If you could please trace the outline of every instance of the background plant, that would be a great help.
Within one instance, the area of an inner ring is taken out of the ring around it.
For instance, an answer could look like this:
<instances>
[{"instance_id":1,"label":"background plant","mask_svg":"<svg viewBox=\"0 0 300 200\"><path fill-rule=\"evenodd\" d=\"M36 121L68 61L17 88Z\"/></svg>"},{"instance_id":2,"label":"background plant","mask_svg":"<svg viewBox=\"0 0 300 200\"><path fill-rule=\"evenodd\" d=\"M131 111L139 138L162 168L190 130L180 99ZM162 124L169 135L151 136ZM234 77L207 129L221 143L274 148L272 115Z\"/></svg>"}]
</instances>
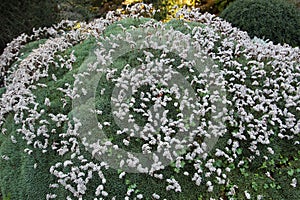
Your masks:
<instances>
[{"instance_id":1,"label":"background plant","mask_svg":"<svg viewBox=\"0 0 300 200\"><path fill-rule=\"evenodd\" d=\"M238 27L242 30L247 32L251 37L255 36L261 38L269 39L275 43L275 44L280 43L287 43L293 46L299 46L300 42L300 10L293 4L287 1L281 0L237 0L231 4L222 12L220 16L229 22L234 26Z\"/></svg>"},{"instance_id":2,"label":"background plant","mask_svg":"<svg viewBox=\"0 0 300 200\"><path fill-rule=\"evenodd\" d=\"M55 0L41 0L43 1L33 0L16 1L2 0L0 6L0 17L1 21L0 34L0 54L6 45L8 43L14 38L23 33L28 33L26 34L32 33L32 29L46 26L50 26L58 21L57 4Z\"/></svg>"}]
</instances>

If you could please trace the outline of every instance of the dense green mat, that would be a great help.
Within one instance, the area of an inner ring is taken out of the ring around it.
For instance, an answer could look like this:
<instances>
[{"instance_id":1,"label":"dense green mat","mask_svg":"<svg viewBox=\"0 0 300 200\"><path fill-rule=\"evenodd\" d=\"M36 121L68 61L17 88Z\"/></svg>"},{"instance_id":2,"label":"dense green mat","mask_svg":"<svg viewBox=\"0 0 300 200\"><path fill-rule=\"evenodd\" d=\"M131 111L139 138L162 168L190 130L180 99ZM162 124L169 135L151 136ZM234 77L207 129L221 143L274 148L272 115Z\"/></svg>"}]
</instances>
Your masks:
<instances>
[{"instance_id":1,"label":"dense green mat","mask_svg":"<svg viewBox=\"0 0 300 200\"><path fill-rule=\"evenodd\" d=\"M250 193L252 198L273 199L297 199L300 195L300 190L291 186L292 179L300 180L300 165L299 134L294 133L292 128L287 128L284 134L292 136L289 140L285 138L279 139L282 129L277 121L273 126L268 120L267 130L274 133L266 136L270 141L269 145L256 144L261 155L257 156L249 150L251 142L255 141L248 132L252 128L243 119L237 105L237 93L231 90L232 85L245 85L253 91L260 87L271 90L276 88L264 86L268 78L275 79L282 76L282 71L276 69L276 73L272 70L274 59L265 55L261 59L257 58L262 52L255 55L247 48L247 42L258 46L246 37L244 46L236 39L241 35L235 30L214 32L220 24L219 19L210 19L207 15L203 23L178 20L172 20L166 24L166 30L172 29L195 37L196 30L204 35L202 44L210 56L222 55L215 59L215 63L224 73L224 77L228 84L226 98L234 103L227 105L228 110L233 111L229 115L240 124L226 122L227 133L220 138L199 168L204 171L201 175L202 183L198 186L191 180L195 172L194 166L195 161L182 160L178 168L174 163L155 173L163 175L164 181L143 173L126 173L123 179L119 177L123 170L101 167L105 180L100 176L95 168L101 166L101 161L95 159L82 143L81 137L69 135L64 136L60 133L65 133L77 123L72 120L72 99L67 97L59 88L65 89L74 84L75 78L89 58L91 62L97 60L93 52L98 48L103 38L97 38L88 34L80 40L76 42L65 50L56 52L53 60L49 63L47 72L50 76L39 79L37 88L31 90L37 104L37 112L42 113L35 122L36 127L25 127L36 132L43 124L42 120L50 122L46 124L48 137L42 134L36 135L33 141L39 140L50 144L45 148L34 147L40 144L28 143L17 130L22 128L21 124L15 124L14 111L3 114L3 123L0 130L5 133L0 135L0 190L3 197L13 200L32 200L45 199L47 194L55 194L57 199L77 199L76 192L70 192L70 187L74 187L78 191L85 190L82 199L94 199L98 186L103 184L104 190L109 194L102 193L102 199L122 199L131 192L129 199L133 199L142 193L145 199L155 199L154 193L159 194L161 199L195 200L218 199L245 199ZM116 135L118 128L111 109L111 98L115 84L105 76L100 76L95 96L95 108L103 112L96 117L100 123L111 122L110 126L105 126L103 130L111 142L128 151L140 152L144 141L137 137L131 137L127 134ZM125 66L129 65L128 69L133 69L137 66L141 66L147 57L142 50L133 50L119 56L108 68L116 70L112 77L117 78L122 72ZM144 18L133 19L129 18L113 23L105 29L101 36L122 35L141 27L145 23L153 24L157 22ZM52 38L27 44L23 49L19 60L25 60L33 50L49 42ZM286 67L293 71L296 79L291 80L291 85L299 88L299 59L291 56L291 64ZM75 137L80 142L74 146L88 162L81 161L79 155L73 156L74 152L68 151L62 155L52 146L71 148ZM66 174L71 177L72 171L78 179L66 179L70 186L65 188L62 183L58 183L59 178L54 175L53 169ZM189 68L178 69L179 73L185 77L187 81L192 82L193 76L197 76L197 70L193 67ZM296 119L294 128L299 125L299 113L296 109L299 105L299 96L294 98L294 104L287 108L287 112L294 114ZM167 191L167 178L174 179L180 183L181 193L173 190ZM181 57L169 51L166 55L170 59L169 66L179 66L182 62ZM264 113L254 110L252 106L246 105L245 112L254 114L254 119L261 120L265 118ZM172 110L171 105L176 101L172 101L165 107L171 110L167 118L175 120L179 110ZM146 124L147 118L132 112L138 124L142 126ZM211 167L222 170L221 176L217 176L216 170L211 172L205 164L209 160L213 160ZM258 73L257 65L253 62L264 63L261 69L264 73L261 77L253 78L254 73ZM146 50L153 54L153 59L158 58L164 53L160 50L150 48ZM216 155L217 150L222 150L235 159L231 163L225 156L221 157ZM53 117L60 114L67 116L69 120L62 121L59 126ZM243 70L246 78L235 78L227 72L232 71L238 73ZM239 64L226 64L224 51L232 52L226 57ZM135 107L140 109L143 102L136 93ZM245 129L244 134L246 140L238 138L237 134L240 130L242 125ZM286 102L278 99L277 105L279 110L284 110ZM137 92L151 92L150 86L141 86ZM36 114L24 109L24 118L30 118ZM87 189L80 189L78 181L89 180L85 185ZM0 101L7 92L5 88L0 88ZM201 89L201 84L195 84L191 86L194 90ZM212 114L208 112L203 119L209 121ZM197 92L200 98L210 94L203 92ZM130 146L124 145L124 139L130 138ZM214 185L212 193L208 191L209 182ZM84 27L77 32L83 35L87 32ZM292 96L297 96L297 90L287 93ZM288 118L282 114L281 119L284 124ZM203 138L198 137L194 139L199 143L203 142ZM237 141L239 146L235 147L229 141ZM300 51L290 48L291 55ZM218 184L219 178L224 178L224 184ZM67 165L65 160L71 160L73 164ZM80 108L87 106L88 102L84 102ZM204 39L211 36L211 43ZM254 80L260 81L257 85L253 85ZM21 61L16 61L16 70ZM258 48L268 48L273 46L262 46ZM35 105L31 104L28 108L33 109ZM253 103L261 103L259 98ZM189 177L182 172L190 172ZM71 62L72 70L67 67ZM47 106L46 99L52 104ZM163 84L157 88L164 88ZM150 101L148 107L153 106ZM96 165L87 165L91 162ZM102 94L101 89L106 89ZM285 91L282 87L280 92Z\"/></svg>"}]
</instances>

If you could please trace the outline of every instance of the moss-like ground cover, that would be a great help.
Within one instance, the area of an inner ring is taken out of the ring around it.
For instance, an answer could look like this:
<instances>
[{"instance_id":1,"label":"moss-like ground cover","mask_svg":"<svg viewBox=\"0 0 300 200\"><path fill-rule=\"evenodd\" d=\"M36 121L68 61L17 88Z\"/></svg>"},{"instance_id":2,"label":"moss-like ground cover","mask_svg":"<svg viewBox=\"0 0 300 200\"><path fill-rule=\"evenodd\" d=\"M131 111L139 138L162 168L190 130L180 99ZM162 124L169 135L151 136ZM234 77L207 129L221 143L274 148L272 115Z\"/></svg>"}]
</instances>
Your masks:
<instances>
[{"instance_id":1,"label":"moss-like ground cover","mask_svg":"<svg viewBox=\"0 0 300 200\"><path fill-rule=\"evenodd\" d=\"M78 30L78 34L86 35L63 50L58 50L46 65L40 59L42 67L34 66L41 71L47 67L47 75L25 86L36 86L31 89L35 104L29 103L27 108L20 108L20 98L9 105L6 94L12 90L13 83L10 78L6 87L0 88L1 106L1 131L6 134L0 134L0 187L2 196L12 199L43 199L55 194L57 199L95 199L99 190L99 199L123 199L126 195L130 199L139 198L142 193L145 199L159 198L154 193L159 195L161 199L244 199L249 197L267 199L297 199L300 195L300 191L291 184L293 179L300 180L299 121L299 59L295 54L299 53L299 49L268 44L262 45L256 44L237 30L224 26L218 29L219 23L226 23L212 18L210 15L191 22L176 19L165 24L167 30L173 29L194 36L223 72L226 85L227 108L229 117L226 122L226 134L222 135L205 159L199 155L193 160L183 159L178 167L173 163L155 173L164 175L162 180L148 174L138 173L127 173L121 178L122 170L110 168L96 159L87 151L78 135L66 134L75 129L76 119L72 118L72 99L62 91L72 86L87 58L94 62L98 56L90 56L102 40L92 35L83 27ZM110 126L104 126L103 130L111 142L128 151L139 152L143 144L147 142L137 137L131 137L127 134L116 135L118 127L114 120L111 105L111 98L115 83L113 79L119 77L127 64L130 70L146 61L147 57L143 51L135 50L118 57L108 68L116 70L111 81L103 75L99 81L95 96L95 108L103 113L96 116L100 123L110 122ZM99 34L105 36L123 34L151 20L143 18L139 19L128 18L113 23ZM44 40L27 44L24 48L20 60L25 60L38 45L44 45L48 42ZM170 107L176 100L173 94L165 92L166 96L173 98L165 107L170 110L168 118L176 121L181 110ZM190 83L198 72L187 67L178 70ZM140 108L143 101L137 97L142 92L151 92L150 86L141 86L135 96L137 100L133 107ZM181 192L165 190L170 184L165 179L174 179L180 183ZM183 61L175 53L167 53L168 58L173 59L168 65L177 66ZM146 124L147 118L131 111L140 127ZM276 104L276 109L265 112L254 107L261 104L266 108ZM146 49L153 54L153 59L160 57L163 52L159 50ZM196 173L203 179L199 187L192 178ZM203 160L199 168L203 173L195 171L196 159ZM196 92L202 104L207 93ZM203 87L199 82L190 86L195 90ZM201 145L203 140L200 133L194 140ZM209 121L212 113L208 112L203 116L204 120ZM279 114L273 113L279 120L272 120L271 111L277 110ZM128 147L123 140L129 138L131 143ZM278 100L276 103L272 94L278 93ZM164 89L164 85L158 85L157 89ZM25 131L35 132L26 136ZM193 148L182 154L186 156ZM284 51L288 52L286 58L280 58L285 55ZM246 120L247 114L254 117ZM61 120L56 120L54 116L60 116ZM26 121L17 123L18 118ZM4 112L6 105L10 112ZM16 61L17 66L21 66L20 61ZM274 53L278 58L268 55ZM293 99L291 103L285 96ZM241 93L244 84L245 93ZM154 104L150 100L148 107ZM208 192L212 184L213 190ZM289 85L283 85L289 80ZM263 140L269 140L265 145ZM182 173L189 171L189 175ZM267 52L268 48L274 51ZM158 133L164 137L163 132ZM106 89L102 94L101 89ZM88 105L82 104L82 108ZM71 161L70 165L65 161ZM98 188L103 185L103 189Z\"/></svg>"}]
</instances>

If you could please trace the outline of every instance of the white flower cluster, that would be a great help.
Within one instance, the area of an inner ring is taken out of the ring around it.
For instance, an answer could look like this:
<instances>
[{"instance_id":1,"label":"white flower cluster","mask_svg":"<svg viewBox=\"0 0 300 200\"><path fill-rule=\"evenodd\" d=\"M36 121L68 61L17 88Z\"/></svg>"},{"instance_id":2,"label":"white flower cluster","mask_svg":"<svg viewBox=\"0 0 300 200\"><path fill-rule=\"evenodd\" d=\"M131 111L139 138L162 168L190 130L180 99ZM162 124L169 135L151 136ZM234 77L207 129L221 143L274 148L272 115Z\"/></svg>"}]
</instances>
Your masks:
<instances>
[{"instance_id":1,"label":"white flower cluster","mask_svg":"<svg viewBox=\"0 0 300 200\"><path fill-rule=\"evenodd\" d=\"M5 78L8 75L6 74L13 71L9 69L11 64L20 56L20 50L26 44L32 41L50 37L57 37L60 33L61 35L62 31L67 30L73 27L75 23L74 21L73 21L64 20L59 23L49 28L46 27L37 29L37 30L33 29L33 34L31 35L27 35L24 33L16 38L11 42L10 42L4 50L4 51L0 56L0 75ZM2 87L4 83L0 82L0 87ZM0 80L1 81L5 81L4 80Z\"/></svg>"},{"instance_id":2,"label":"white flower cluster","mask_svg":"<svg viewBox=\"0 0 300 200\"><path fill-rule=\"evenodd\" d=\"M179 41L175 41L171 49L145 39L144 47L162 50L161 58L156 58L152 52L144 50L144 58L137 58L142 64L140 68L125 66L118 78L115 68L104 70L107 80L113 82L118 89L118 96L110 99L115 106L113 113L123 128L116 131L116 135L129 135L123 142L125 146L131 146L131 138L138 137L145 143L140 147L143 154L152 156L151 166L142 166L139 159L128 152L128 158L121 159L119 166L127 165L160 180L165 179L168 184L166 190L182 191L179 180L164 177L156 172L165 168L162 158L175 162L175 168L179 169L184 162L192 163L194 172L183 171L196 185L206 185L209 193L214 190L214 183L225 185L230 168L215 167L216 159L225 159L229 164L237 160L240 167L245 163L239 156L239 149L245 146L254 154L247 158L250 161L261 155L261 146L271 154L276 154L275 150L270 147L272 139L292 140L299 144L300 120L299 114L300 102L300 50L286 45L274 45L270 42L266 43L251 40L247 34L238 30L219 18L209 14L202 15L196 10L189 11L182 9L179 14L188 20L203 23L193 28L185 24L191 30L191 34L183 36ZM129 17L138 18L142 13L152 13L151 5L137 4L130 8L128 15L116 12L109 12L105 19L97 19L88 24L80 22L80 28L64 31L67 27L73 27L76 23L65 21L52 28L36 30L33 36L22 35L9 44L0 58L0 70L6 90L0 98L0 127L6 122L6 113L13 113L15 123L20 127L17 131L27 143L28 147L23 150L30 155L37 150L44 152L55 151L62 160L50 168L49 172L57 178L57 182L50 185L50 188L62 187L73 194L68 199L76 198L83 199L88 190L87 184L95 177L102 181L94 192L95 198L104 199L109 195L109 190L105 190L106 177L102 170L111 167L107 162L95 163L83 157L80 147L79 129L83 125L79 119L67 117L69 113L52 113L45 110L44 106L51 108L51 94L43 99L44 105L37 104L37 96L33 93L38 89L47 90L48 86L39 81L49 77L57 82L57 76L49 71L50 66L72 70L76 58L73 51L69 56L62 57L58 54L90 37L97 37L100 48L96 51L97 63L112 63L113 50L121 47L112 44L112 52L101 51L102 34L108 25L123 18ZM201 49L218 64L210 67L219 67L219 72L215 73L207 67L203 72L197 72L192 62L187 62L182 59L180 66L172 66L173 60L166 57L170 51L181 52L178 56L188 58L190 48ZM52 36L14 67L9 68L10 64L17 59L23 44L47 34ZM79 90L67 82L63 88L56 88L63 96L63 108L71 100L88 94L85 89ZM106 153L111 149L117 150L119 146L107 141L97 141L90 145L83 139L82 144L94 149L93 156ZM226 147L214 149L210 155L211 145L198 138L222 137L227 134L231 135ZM151 21L140 26L145 30L152 28L166 32L170 38L179 32L167 30L163 24ZM183 68L190 73L184 80L191 82L187 86L197 88L195 98L180 80L180 73L177 72ZM75 83L97 71L97 65L90 62L89 71L75 75ZM114 38L124 39L126 44L136 47L137 43L132 38L131 32L125 30L124 38L121 34ZM192 38L194 46L186 46L186 49L178 49L176 42L181 43ZM217 91L209 91L208 84L217 86L228 93L225 98ZM147 120L143 127L136 125L136 119L129 110ZM98 128L110 127L113 122L103 121L98 123ZM213 104L219 101L227 106L219 110ZM46 199L55 199L57 194L47 194ZM180 138L173 137L177 132L184 133L184 137ZM149 86L149 91L138 91L144 85ZM226 122L227 126L215 123L216 119ZM68 128L65 132L56 132L64 125ZM163 39L162 35L157 34L148 37ZM102 110L91 110L87 112L102 114ZM245 197L250 200L251 194L244 190ZM291 186L296 187L297 179L293 178ZM160 195L153 193L151 198L160 199ZM173 108L177 112L175 116L169 116ZM208 118L209 113L215 113L214 119ZM137 194L136 199L144 198L143 194ZM9 160L8 156L2 155L2 160ZM15 138L11 136L11 141L18 145ZM119 175L120 179L124 178L125 172ZM192 114L188 116L184 115L188 110ZM235 193L236 185L230 192ZM127 196L131 195L133 191L129 190ZM158 154L152 152L156 147ZM57 127L50 129L50 125ZM168 107L172 104L172 109ZM3 127L2 132L6 132Z\"/></svg>"},{"instance_id":3,"label":"white flower cluster","mask_svg":"<svg viewBox=\"0 0 300 200\"><path fill-rule=\"evenodd\" d=\"M180 192L182 191L181 188L180 184L173 178L171 179L166 179L166 180L169 184L166 188L166 190L175 190L175 192Z\"/></svg>"},{"instance_id":4,"label":"white flower cluster","mask_svg":"<svg viewBox=\"0 0 300 200\"><path fill-rule=\"evenodd\" d=\"M109 194L104 190L104 186L106 182L106 180L101 168L107 168L107 165L105 163L95 164L91 162L87 162L82 155L77 158L80 159L83 164L80 166L74 166L72 160L67 160L62 163L58 163L50 168L50 173L58 178L57 182L67 190L71 192L73 195L79 199L83 199L83 196L88 188L86 186L92 178L95 178L95 173L97 173L102 183L98 186L95 192L95 196L101 196L105 197ZM57 183L49 185L50 188L54 188L59 187ZM67 169L71 170L67 173L63 173ZM75 183L76 187L73 187Z\"/></svg>"}]
</instances>

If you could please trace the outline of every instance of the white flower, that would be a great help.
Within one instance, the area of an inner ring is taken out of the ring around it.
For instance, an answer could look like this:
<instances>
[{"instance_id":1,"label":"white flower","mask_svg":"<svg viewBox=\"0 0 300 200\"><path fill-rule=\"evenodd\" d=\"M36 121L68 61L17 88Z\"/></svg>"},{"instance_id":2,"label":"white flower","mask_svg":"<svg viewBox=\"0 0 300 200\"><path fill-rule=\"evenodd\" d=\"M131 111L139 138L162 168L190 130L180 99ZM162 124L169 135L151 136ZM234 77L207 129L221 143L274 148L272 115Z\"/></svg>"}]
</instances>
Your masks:
<instances>
[{"instance_id":1,"label":"white flower","mask_svg":"<svg viewBox=\"0 0 300 200\"><path fill-rule=\"evenodd\" d=\"M50 98L45 98L44 104L49 107L50 105L51 107L51 103L49 99Z\"/></svg>"},{"instance_id":2,"label":"white flower","mask_svg":"<svg viewBox=\"0 0 300 200\"><path fill-rule=\"evenodd\" d=\"M126 172L122 172L121 174L120 172L119 179L121 179L125 176Z\"/></svg>"},{"instance_id":3,"label":"white flower","mask_svg":"<svg viewBox=\"0 0 300 200\"><path fill-rule=\"evenodd\" d=\"M71 165L73 164L73 162L69 160L65 160L67 161L64 161L64 167L68 167L66 166Z\"/></svg>"},{"instance_id":4,"label":"white flower","mask_svg":"<svg viewBox=\"0 0 300 200\"><path fill-rule=\"evenodd\" d=\"M257 200L262 200L263 199L263 195L257 195Z\"/></svg>"},{"instance_id":5,"label":"white flower","mask_svg":"<svg viewBox=\"0 0 300 200\"><path fill-rule=\"evenodd\" d=\"M297 187L297 180L298 179L294 178L293 177L292 182L290 185L295 188Z\"/></svg>"},{"instance_id":6,"label":"white flower","mask_svg":"<svg viewBox=\"0 0 300 200\"><path fill-rule=\"evenodd\" d=\"M156 179L157 178L162 180L163 178L163 174L155 174L153 175Z\"/></svg>"},{"instance_id":7,"label":"white flower","mask_svg":"<svg viewBox=\"0 0 300 200\"><path fill-rule=\"evenodd\" d=\"M186 176L189 176L189 172L185 171L183 174Z\"/></svg>"},{"instance_id":8,"label":"white flower","mask_svg":"<svg viewBox=\"0 0 300 200\"><path fill-rule=\"evenodd\" d=\"M246 199L251 199L251 197L250 192L249 194L247 190L245 191L244 192Z\"/></svg>"},{"instance_id":9,"label":"white flower","mask_svg":"<svg viewBox=\"0 0 300 200\"><path fill-rule=\"evenodd\" d=\"M101 193L104 197L108 196L108 193L105 191L101 191Z\"/></svg>"},{"instance_id":10,"label":"white flower","mask_svg":"<svg viewBox=\"0 0 300 200\"><path fill-rule=\"evenodd\" d=\"M207 191L209 192L213 192L213 190L214 186L209 186Z\"/></svg>"},{"instance_id":11,"label":"white flower","mask_svg":"<svg viewBox=\"0 0 300 200\"><path fill-rule=\"evenodd\" d=\"M160 196L158 194L154 193L153 192L152 197L155 199L160 199Z\"/></svg>"},{"instance_id":12,"label":"white flower","mask_svg":"<svg viewBox=\"0 0 300 200\"><path fill-rule=\"evenodd\" d=\"M58 196L55 194L47 194L46 197L47 200L52 199L54 199Z\"/></svg>"},{"instance_id":13,"label":"white flower","mask_svg":"<svg viewBox=\"0 0 300 200\"><path fill-rule=\"evenodd\" d=\"M272 148L270 147L268 147L267 150L272 154L274 154L274 152Z\"/></svg>"},{"instance_id":14,"label":"white flower","mask_svg":"<svg viewBox=\"0 0 300 200\"><path fill-rule=\"evenodd\" d=\"M99 185L96 190L95 195L98 196L99 196L101 192L103 189L103 185Z\"/></svg>"},{"instance_id":15,"label":"white flower","mask_svg":"<svg viewBox=\"0 0 300 200\"><path fill-rule=\"evenodd\" d=\"M166 179L166 180L169 184L166 188L167 191L171 190L175 190L175 192L179 192L183 191L181 189L180 183L179 185L178 181L173 178L169 179Z\"/></svg>"},{"instance_id":16,"label":"white flower","mask_svg":"<svg viewBox=\"0 0 300 200\"><path fill-rule=\"evenodd\" d=\"M7 157L9 156L3 155L0 157L4 160L9 160L11 158Z\"/></svg>"},{"instance_id":17,"label":"white flower","mask_svg":"<svg viewBox=\"0 0 300 200\"><path fill-rule=\"evenodd\" d=\"M30 155L30 153L31 155L33 151L30 149L26 148L25 150L24 148L24 152Z\"/></svg>"},{"instance_id":18,"label":"white flower","mask_svg":"<svg viewBox=\"0 0 300 200\"><path fill-rule=\"evenodd\" d=\"M17 142L14 136L12 134L11 137L12 144L13 142L14 144L17 143Z\"/></svg>"},{"instance_id":19,"label":"white flower","mask_svg":"<svg viewBox=\"0 0 300 200\"><path fill-rule=\"evenodd\" d=\"M124 139L123 140L123 144L127 146L128 146L130 142L128 140Z\"/></svg>"}]
</instances>

